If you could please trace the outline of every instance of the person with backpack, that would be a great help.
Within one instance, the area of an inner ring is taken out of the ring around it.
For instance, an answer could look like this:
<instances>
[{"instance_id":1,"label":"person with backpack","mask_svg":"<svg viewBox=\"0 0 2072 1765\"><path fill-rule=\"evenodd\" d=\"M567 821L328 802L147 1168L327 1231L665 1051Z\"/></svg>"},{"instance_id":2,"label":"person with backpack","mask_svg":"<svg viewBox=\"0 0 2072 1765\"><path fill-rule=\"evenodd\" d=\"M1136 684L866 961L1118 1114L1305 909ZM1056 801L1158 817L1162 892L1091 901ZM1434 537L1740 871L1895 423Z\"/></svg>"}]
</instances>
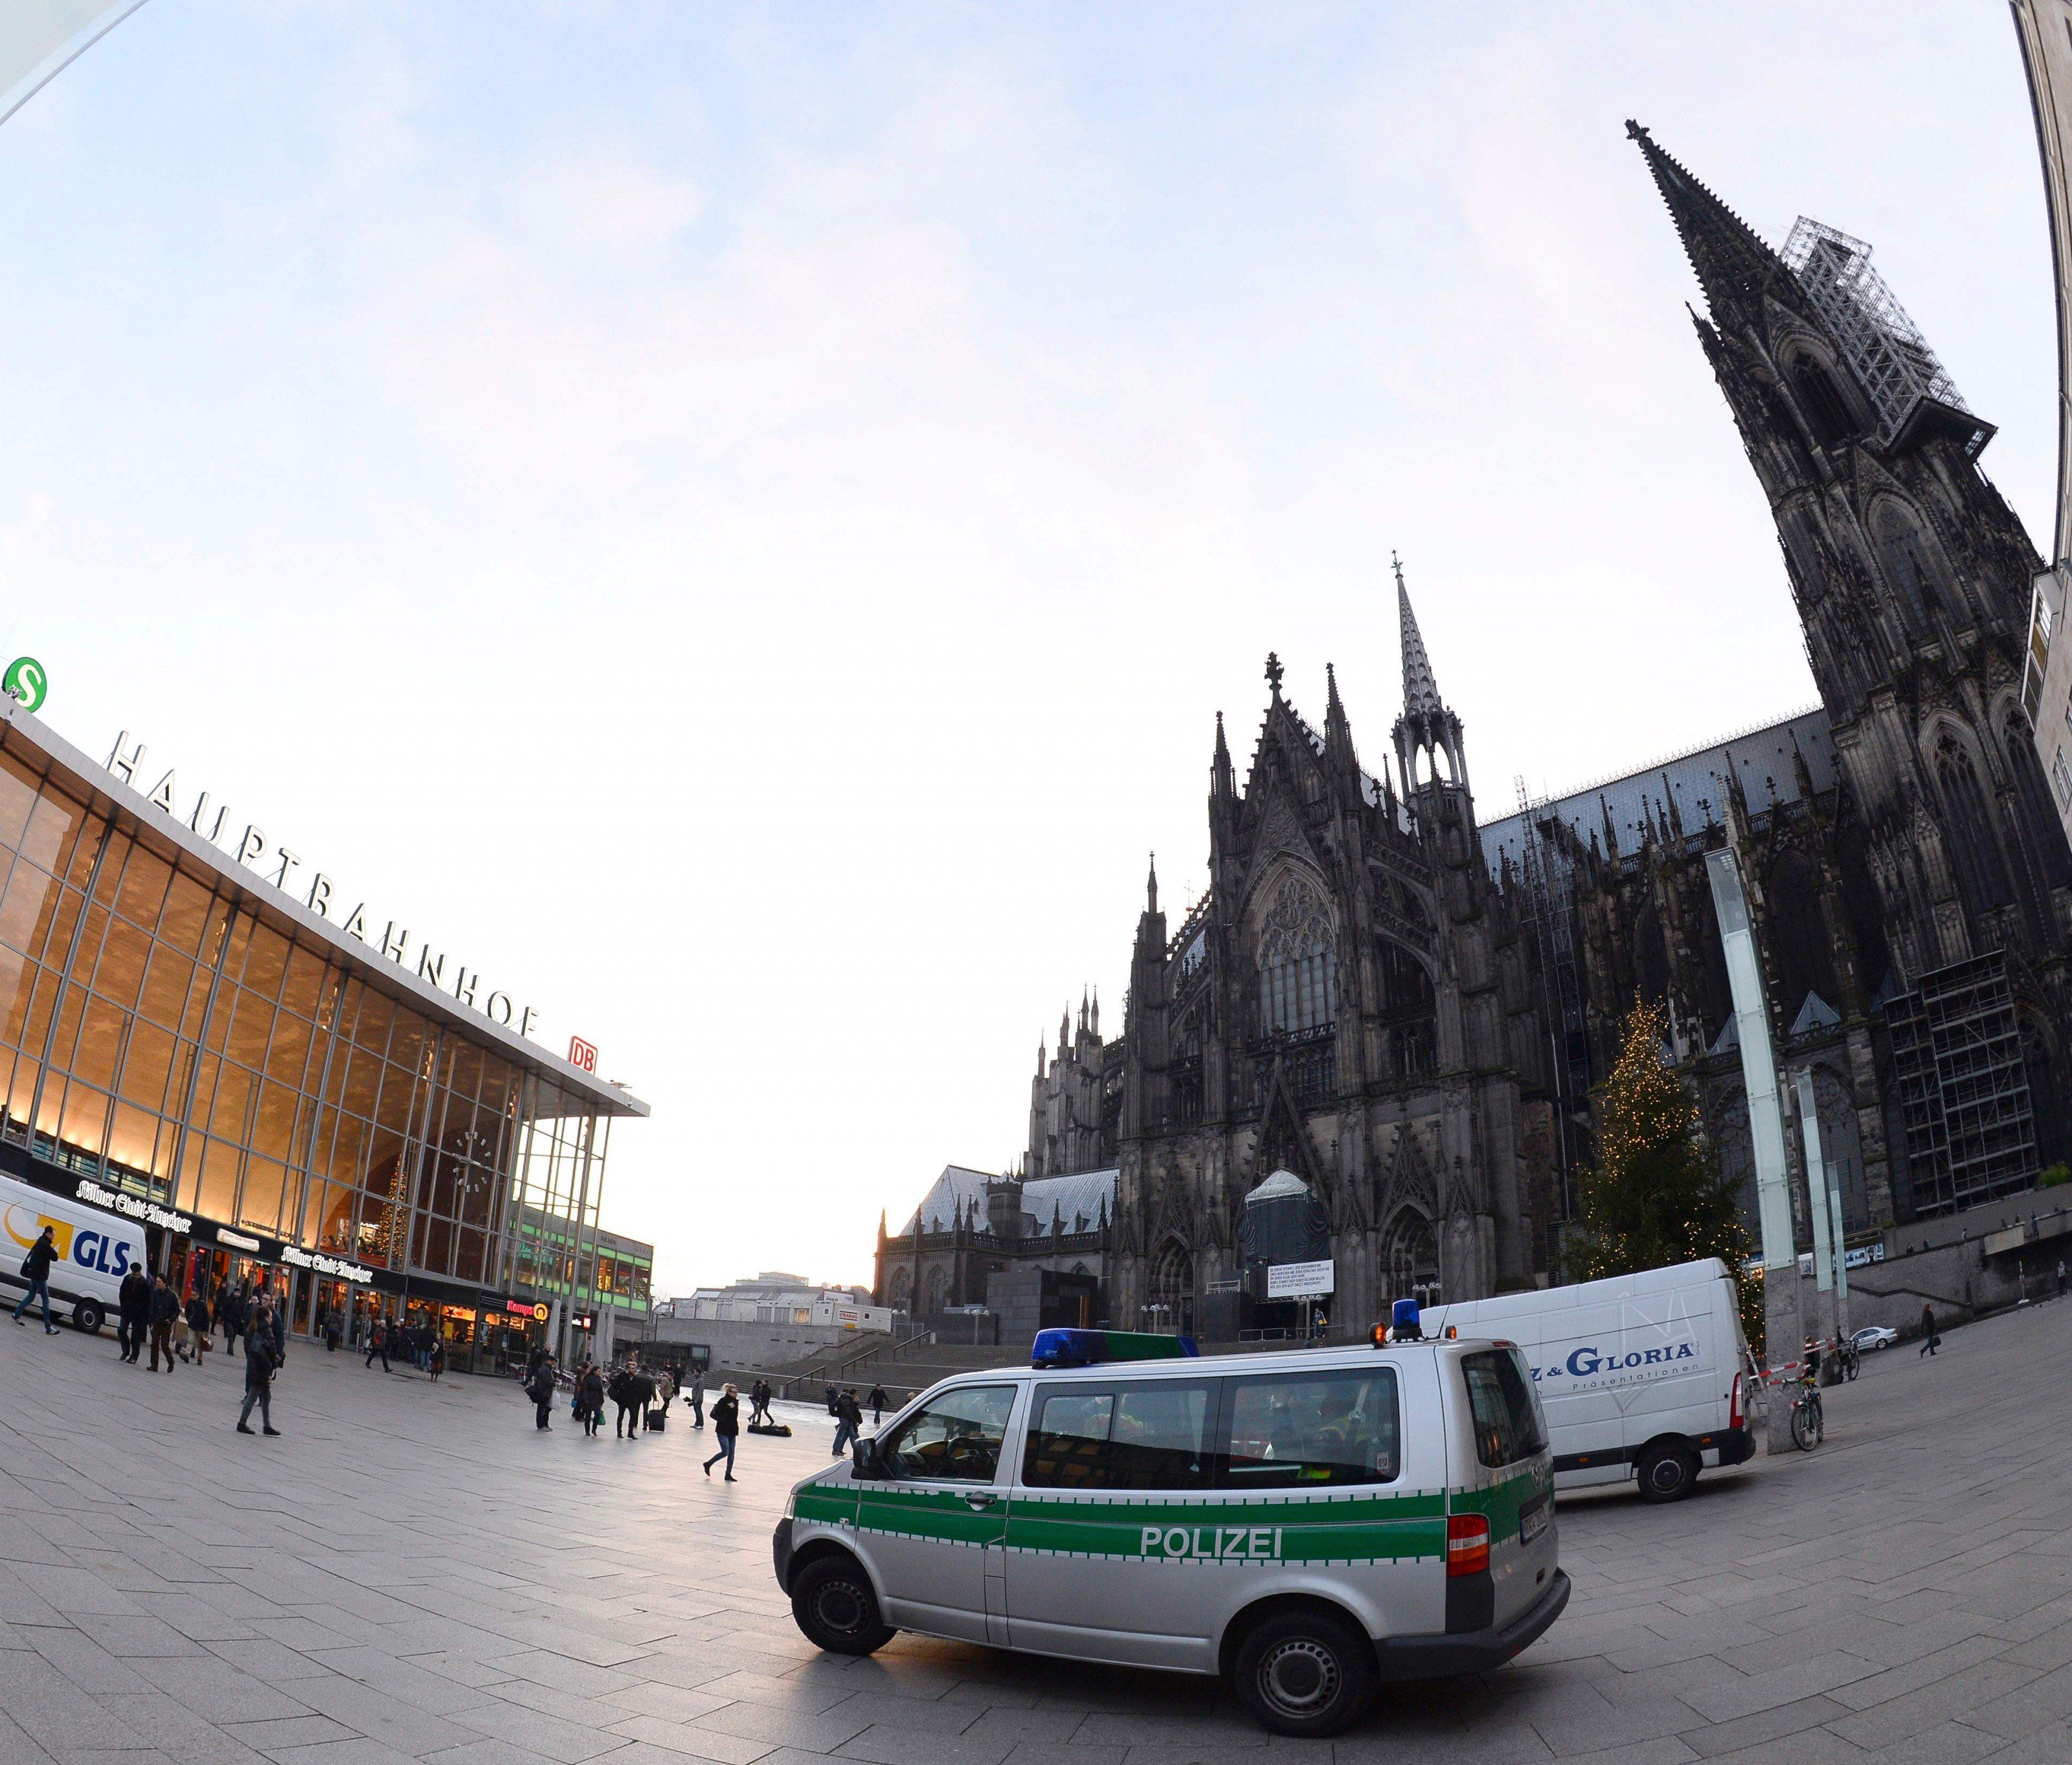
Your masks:
<instances>
[{"instance_id":1,"label":"person with backpack","mask_svg":"<svg viewBox=\"0 0 2072 1765\"><path fill-rule=\"evenodd\" d=\"M536 1430L551 1431L551 1408L557 1388L553 1357L542 1348L534 1350L524 1389L534 1403L536 1412Z\"/></svg>"},{"instance_id":2,"label":"person with backpack","mask_svg":"<svg viewBox=\"0 0 2072 1765\"><path fill-rule=\"evenodd\" d=\"M709 1478L713 1465L723 1458L727 1465L724 1481L737 1480L734 1475L735 1453L738 1442L739 1406L737 1387L730 1382L725 1384L722 1397L713 1406L713 1419L718 1450L703 1463L704 1472Z\"/></svg>"},{"instance_id":3,"label":"person with backpack","mask_svg":"<svg viewBox=\"0 0 2072 1765\"><path fill-rule=\"evenodd\" d=\"M368 1338L368 1351L364 1367L371 1367L376 1356L381 1359L385 1373L391 1371L388 1352L389 1343L388 1326L384 1318L376 1317Z\"/></svg>"},{"instance_id":4,"label":"person with backpack","mask_svg":"<svg viewBox=\"0 0 2072 1765\"><path fill-rule=\"evenodd\" d=\"M196 1367L199 1367L210 1347L212 1339L209 1307L201 1292L198 1291L187 1300L185 1310L191 1351L188 1357Z\"/></svg>"},{"instance_id":5,"label":"person with backpack","mask_svg":"<svg viewBox=\"0 0 2072 1765\"><path fill-rule=\"evenodd\" d=\"M23 1314L29 1305L40 1296L43 1323L47 1335L58 1334L52 1317L48 1283L49 1271L56 1257L53 1227L45 1226L36 1240L31 1244L20 1265L20 1273L28 1285L13 1314L17 1325L26 1327Z\"/></svg>"},{"instance_id":6,"label":"person with backpack","mask_svg":"<svg viewBox=\"0 0 2072 1765\"><path fill-rule=\"evenodd\" d=\"M256 1403L261 1413L263 1434L275 1437L281 1432L272 1426L270 1416L270 1384L278 1362L275 1345L276 1337L270 1302L262 1297L254 1309L251 1326L245 1337L245 1395L235 1431L249 1435L253 1432L249 1426L249 1417Z\"/></svg>"}]
</instances>

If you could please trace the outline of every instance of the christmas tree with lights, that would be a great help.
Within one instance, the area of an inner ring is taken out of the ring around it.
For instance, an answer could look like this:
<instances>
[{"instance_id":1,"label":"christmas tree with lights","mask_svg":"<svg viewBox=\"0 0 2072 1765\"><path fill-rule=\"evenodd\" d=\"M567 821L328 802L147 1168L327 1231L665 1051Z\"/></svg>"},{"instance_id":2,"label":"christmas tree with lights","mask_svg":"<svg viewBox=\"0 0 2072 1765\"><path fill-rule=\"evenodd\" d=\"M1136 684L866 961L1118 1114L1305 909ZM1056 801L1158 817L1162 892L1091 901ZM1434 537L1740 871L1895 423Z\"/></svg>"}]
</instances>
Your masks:
<instances>
[{"instance_id":1,"label":"christmas tree with lights","mask_svg":"<svg viewBox=\"0 0 2072 1765\"><path fill-rule=\"evenodd\" d=\"M1756 1308L1755 1340L1760 1340L1760 1297L1742 1271L1751 1250L1732 1182L1720 1175L1703 1133L1696 1101L1686 1082L1665 1060L1666 1020L1663 1007L1637 999L1625 1022L1620 1056L1599 1098L1598 1158L1584 1179L1578 1216L1567 1236L1567 1271L1572 1280L1598 1279L1711 1257L1720 1257L1736 1278L1746 1331L1751 1305Z\"/></svg>"}]
</instances>

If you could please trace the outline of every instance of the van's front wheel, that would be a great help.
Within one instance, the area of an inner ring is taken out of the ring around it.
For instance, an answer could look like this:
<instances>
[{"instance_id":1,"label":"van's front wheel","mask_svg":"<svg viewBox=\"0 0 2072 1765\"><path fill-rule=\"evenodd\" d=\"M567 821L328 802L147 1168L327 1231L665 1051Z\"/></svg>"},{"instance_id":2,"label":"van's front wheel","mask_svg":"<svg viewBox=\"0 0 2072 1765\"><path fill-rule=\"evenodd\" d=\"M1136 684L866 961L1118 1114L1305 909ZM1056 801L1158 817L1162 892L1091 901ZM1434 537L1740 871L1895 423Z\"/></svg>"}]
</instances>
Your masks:
<instances>
[{"instance_id":1,"label":"van's front wheel","mask_svg":"<svg viewBox=\"0 0 2072 1765\"><path fill-rule=\"evenodd\" d=\"M853 1558L843 1554L823 1557L799 1572L791 1596L796 1623L807 1639L824 1652L866 1656L882 1647L897 1632L884 1622L868 1576Z\"/></svg>"},{"instance_id":2,"label":"van's front wheel","mask_svg":"<svg viewBox=\"0 0 2072 1765\"><path fill-rule=\"evenodd\" d=\"M1638 1467L1638 1483L1642 1499L1653 1503L1668 1503L1683 1499L1690 1494L1701 1468L1696 1455L1685 1447L1672 1445L1656 1447L1643 1458Z\"/></svg>"},{"instance_id":3,"label":"van's front wheel","mask_svg":"<svg viewBox=\"0 0 2072 1765\"><path fill-rule=\"evenodd\" d=\"M1352 1624L1325 1611L1304 1609L1271 1615L1253 1627L1237 1650L1232 1672L1233 1689L1254 1718L1272 1733L1318 1738L1338 1734L1360 1719L1373 1697L1376 1677L1373 1646Z\"/></svg>"}]
</instances>

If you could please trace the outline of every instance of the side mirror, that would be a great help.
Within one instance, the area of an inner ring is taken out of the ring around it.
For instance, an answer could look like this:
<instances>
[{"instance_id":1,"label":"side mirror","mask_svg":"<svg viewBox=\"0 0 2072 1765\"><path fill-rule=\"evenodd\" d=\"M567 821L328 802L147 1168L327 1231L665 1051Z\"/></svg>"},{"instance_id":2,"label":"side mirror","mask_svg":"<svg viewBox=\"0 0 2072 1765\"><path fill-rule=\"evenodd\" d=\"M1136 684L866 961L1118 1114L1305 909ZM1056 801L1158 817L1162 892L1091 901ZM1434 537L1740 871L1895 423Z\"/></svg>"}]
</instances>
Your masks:
<instances>
[{"instance_id":1,"label":"side mirror","mask_svg":"<svg viewBox=\"0 0 2072 1765\"><path fill-rule=\"evenodd\" d=\"M886 1475L882 1453L878 1439L874 1437L866 1439L859 1438L852 1443L853 1475L858 1479L870 1480L882 1480Z\"/></svg>"}]
</instances>

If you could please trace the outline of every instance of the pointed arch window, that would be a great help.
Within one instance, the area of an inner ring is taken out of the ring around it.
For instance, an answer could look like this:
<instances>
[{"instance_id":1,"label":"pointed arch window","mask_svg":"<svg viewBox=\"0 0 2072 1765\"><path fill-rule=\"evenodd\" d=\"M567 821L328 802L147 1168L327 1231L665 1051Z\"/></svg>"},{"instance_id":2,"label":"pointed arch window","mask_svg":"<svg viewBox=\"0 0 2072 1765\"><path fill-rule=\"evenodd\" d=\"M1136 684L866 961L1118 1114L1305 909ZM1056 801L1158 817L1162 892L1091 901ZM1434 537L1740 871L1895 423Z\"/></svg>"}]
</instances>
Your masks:
<instances>
[{"instance_id":1,"label":"pointed arch window","mask_svg":"<svg viewBox=\"0 0 2072 1765\"><path fill-rule=\"evenodd\" d=\"M1947 847L1968 907L1975 911L2004 905L2011 898L2011 890L1982 787L1969 752L1947 733L1939 741L1937 753L1938 775L1947 812Z\"/></svg>"},{"instance_id":2,"label":"pointed arch window","mask_svg":"<svg viewBox=\"0 0 2072 1765\"><path fill-rule=\"evenodd\" d=\"M1823 446L1832 446L1856 433L1858 425L1838 385L1824 364L1810 356L1799 358L1790 368L1791 378L1802 409L1816 441Z\"/></svg>"},{"instance_id":3,"label":"pointed arch window","mask_svg":"<svg viewBox=\"0 0 2072 1765\"><path fill-rule=\"evenodd\" d=\"M1874 519L1874 536L1883 572L1896 599L1904 627L1910 636L1921 636L1930 632L1932 616L1942 605L1938 574L1932 564L1930 545L1915 520L1906 512L1888 502Z\"/></svg>"},{"instance_id":4,"label":"pointed arch window","mask_svg":"<svg viewBox=\"0 0 2072 1765\"><path fill-rule=\"evenodd\" d=\"M1442 1292L1437 1241L1431 1224L1420 1214L1407 1208L1400 1212L1388 1229L1381 1259L1388 1299L1415 1298L1422 1307L1441 1303Z\"/></svg>"},{"instance_id":5,"label":"pointed arch window","mask_svg":"<svg viewBox=\"0 0 2072 1765\"><path fill-rule=\"evenodd\" d=\"M1300 878L1289 877L1281 885L1261 926L1258 950L1260 1014L1262 1035L1270 1038L1322 1031L1336 1022L1335 940L1328 907L1315 888Z\"/></svg>"}]
</instances>

